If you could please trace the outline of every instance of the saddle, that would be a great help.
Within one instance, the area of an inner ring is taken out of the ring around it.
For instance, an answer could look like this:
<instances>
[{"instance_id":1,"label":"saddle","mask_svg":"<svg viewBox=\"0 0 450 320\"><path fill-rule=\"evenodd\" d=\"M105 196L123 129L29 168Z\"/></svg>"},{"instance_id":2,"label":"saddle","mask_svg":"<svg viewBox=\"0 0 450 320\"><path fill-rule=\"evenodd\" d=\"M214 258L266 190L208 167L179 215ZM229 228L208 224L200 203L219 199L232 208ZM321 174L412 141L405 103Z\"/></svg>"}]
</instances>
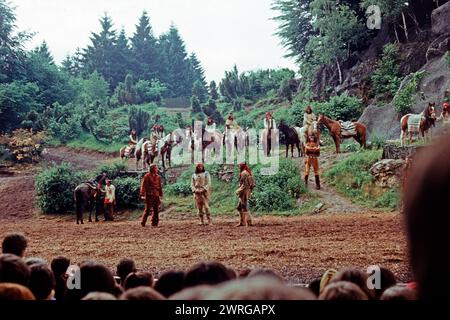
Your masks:
<instances>
[{"instance_id":1,"label":"saddle","mask_svg":"<svg viewBox=\"0 0 450 320\"><path fill-rule=\"evenodd\" d=\"M411 114L409 118L407 123L408 125L408 132L413 133L418 133L420 129L420 124L423 118L424 118L422 114Z\"/></svg>"},{"instance_id":2,"label":"saddle","mask_svg":"<svg viewBox=\"0 0 450 320\"><path fill-rule=\"evenodd\" d=\"M339 123L341 127L341 136L344 137L352 136L356 135L356 124L350 121L343 122L345 121L339 121Z\"/></svg>"}]
</instances>

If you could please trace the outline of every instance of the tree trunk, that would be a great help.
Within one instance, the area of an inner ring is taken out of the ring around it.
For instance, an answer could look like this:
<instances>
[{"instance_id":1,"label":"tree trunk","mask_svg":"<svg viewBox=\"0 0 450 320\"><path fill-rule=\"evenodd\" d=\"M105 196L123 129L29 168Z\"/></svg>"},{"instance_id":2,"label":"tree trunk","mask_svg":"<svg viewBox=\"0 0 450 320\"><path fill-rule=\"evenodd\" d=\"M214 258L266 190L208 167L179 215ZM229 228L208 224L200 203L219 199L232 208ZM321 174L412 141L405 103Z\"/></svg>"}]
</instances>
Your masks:
<instances>
[{"instance_id":1,"label":"tree trunk","mask_svg":"<svg viewBox=\"0 0 450 320\"><path fill-rule=\"evenodd\" d=\"M338 68L339 80L339 84L342 84L343 80L342 77L342 73L340 65L338 58L336 58L337 68Z\"/></svg>"},{"instance_id":2,"label":"tree trunk","mask_svg":"<svg viewBox=\"0 0 450 320\"><path fill-rule=\"evenodd\" d=\"M404 31L407 42L409 42L409 38L408 31L406 23L406 18L404 13L402 9L402 13L403 27Z\"/></svg>"},{"instance_id":3,"label":"tree trunk","mask_svg":"<svg viewBox=\"0 0 450 320\"><path fill-rule=\"evenodd\" d=\"M394 30L397 43L401 43L400 42L396 26L394 23Z\"/></svg>"}]
</instances>

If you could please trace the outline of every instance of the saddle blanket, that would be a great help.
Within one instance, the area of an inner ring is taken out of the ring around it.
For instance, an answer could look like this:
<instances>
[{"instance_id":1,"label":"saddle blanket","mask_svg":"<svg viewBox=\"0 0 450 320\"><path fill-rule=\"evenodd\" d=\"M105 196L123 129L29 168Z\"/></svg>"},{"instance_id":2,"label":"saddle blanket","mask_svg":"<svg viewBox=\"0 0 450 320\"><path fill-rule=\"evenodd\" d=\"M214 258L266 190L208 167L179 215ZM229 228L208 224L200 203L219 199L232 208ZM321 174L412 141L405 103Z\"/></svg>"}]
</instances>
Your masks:
<instances>
[{"instance_id":1,"label":"saddle blanket","mask_svg":"<svg viewBox=\"0 0 450 320\"><path fill-rule=\"evenodd\" d=\"M357 134L356 130L356 126L353 122L349 121L346 122L340 121L339 122L341 126L341 136L345 137L348 136L353 136Z\"/></svg>"},{"instance_id":2,"label":"saddle blanket","mask_svg":"<svg viewBox=\"0 0 450 320\"><path fill-rule=\"evenodd\" d=\"M408 132L413 133L417 133L419 132L420 124L422 119L422 115L420 114L411 114L408 120Z\"/></svg>"}]
</instances>

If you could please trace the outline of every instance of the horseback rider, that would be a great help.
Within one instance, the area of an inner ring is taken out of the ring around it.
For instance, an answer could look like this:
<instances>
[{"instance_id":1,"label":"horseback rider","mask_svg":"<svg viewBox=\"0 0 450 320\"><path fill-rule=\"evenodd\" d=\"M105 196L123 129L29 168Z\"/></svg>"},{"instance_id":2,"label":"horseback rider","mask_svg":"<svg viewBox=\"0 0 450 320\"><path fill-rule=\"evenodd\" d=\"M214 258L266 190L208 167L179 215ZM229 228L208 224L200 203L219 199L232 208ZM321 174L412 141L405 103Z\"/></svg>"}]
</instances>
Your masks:
<instances>
[{"instance_id":1,"label":"horseback rider","mask_svg":"<svg viewBox=\"0 0 450 320\"><path fill-rule=\"evenodd\" d=\"M128 154L132 154L135 152L137 143L138 143L138 138L137 133L135 129L132 129L129 137L128 148Z\"/></svg>"},{"instance_id":2,"label":"horseback rider","mask_svg":"<svg viewBox=\"0 0 450 320\"><path fill-rule=\"evenodd\" d=\"M271 151L272 147L272 130L276 129L276 124L270 112L267 112L265 117L264 120L264 140L265 142L264 147L264 151L267 156L270 156Z\"/></svg>"},{"instance_id":3,"label":"horseback rider","mask_svg":"<svg viewBox=\"0 0 450 320\"><path fill-rule=\"evenodd\" d=\"M316 135L310 135L307 142L305 146L305 151L306 155L305 162L305 175L304 179L306 187L307 186L309 177L310 169L312 166L314 171L317 191L321 189L319 171L319 163L318 158L320 155L320 147Z\"/></svg>"},{"instance_id":4,"label":"horseback rider","mask_svg":"<svg viewBox=\"0 0 450 320\"><path fill-rule=\"evenodd\" d=\"M236 131L240 130L240 126L237 123L234 116L233 112L232 111L229 115L228 119L226 120L225 127L227 130L231 130L229 129Z\"/></svg>"},{"instance_id":5,"label":"horseback rider","mask_svg":"<svg viewBox=\"0 0 450 320\"><path fill-rule=\"evenodd\" d=\"M205 128L205 131L209 133L214 134L216 130L216 124L212 117L208 117L207 122L207 124Z\"/></svg>"},{"instance_id":6,"label":"horseback rider","mask_svg":"<svg viewBox=\"0 0 450 320\"><path fill-rule=\"evenodd\" d=\"M306 131L308 134L314 130L313 125L313 123L317 121L317 117L313 112L311 106L308 105L306 108L303 121L303 126L306 127Z\"/></svg>"}]
</instances>

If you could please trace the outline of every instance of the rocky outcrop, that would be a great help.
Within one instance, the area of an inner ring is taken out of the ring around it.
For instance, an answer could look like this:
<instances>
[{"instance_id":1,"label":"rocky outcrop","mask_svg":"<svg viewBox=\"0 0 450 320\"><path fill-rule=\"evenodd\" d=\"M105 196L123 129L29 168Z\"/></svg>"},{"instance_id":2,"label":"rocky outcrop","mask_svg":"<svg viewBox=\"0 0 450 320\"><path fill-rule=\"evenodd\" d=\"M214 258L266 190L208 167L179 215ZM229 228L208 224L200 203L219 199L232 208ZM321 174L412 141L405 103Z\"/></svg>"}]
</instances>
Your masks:
<instances>
[{"instance_id":1,"label":"rocky outcrop","mask_svg":"<svg viewBox=\"0 0 450 320\"><path fill-rule=\"evenodd\" d=\"M387 159L404 160L408 157L411 156L417 152L421 147L415 146L409 146L399 147L393 144L388 144L383 147L383 152L382 159Z\"/></svg>"},{"instance_id":2,"label":"rocky outcrop","mask_svg":"<svg viewBox=\"0 0 450 320\"><path fill-rule=\"evenodd\" d=\"M376 163L371 167L370 171L375 180L375 184L380 187L385 188L391 188L399 185L403 174L405 164L405 160L385 159Z\"/></svg>"},{"instance_id":3,"label":"rocky outcrop","mask_svg":"<svg viewBox=\"0 0 450 320\"><path fill-rule=\"evenodd\" d=\"M372 104L367 107L358 121L362 123L367 127L368 131L368 139L370 140L375 136L380 138L387 139L395 139L399 138L400 134L399 116L391 104L379 105Z\"/></svg>"},{"instance_id":4,"label":"rocky outcrop","mask_svg":"<svg viewBox=\"0 0 450 320\"><path fill-rule=\"evenodd\" d=\"M432 31L436 34L450 34L450 25L449 21L450 17L450 2L448 2L435 9L432 13L431 19L432 25Z\"/></svg>"}]
</instances>

